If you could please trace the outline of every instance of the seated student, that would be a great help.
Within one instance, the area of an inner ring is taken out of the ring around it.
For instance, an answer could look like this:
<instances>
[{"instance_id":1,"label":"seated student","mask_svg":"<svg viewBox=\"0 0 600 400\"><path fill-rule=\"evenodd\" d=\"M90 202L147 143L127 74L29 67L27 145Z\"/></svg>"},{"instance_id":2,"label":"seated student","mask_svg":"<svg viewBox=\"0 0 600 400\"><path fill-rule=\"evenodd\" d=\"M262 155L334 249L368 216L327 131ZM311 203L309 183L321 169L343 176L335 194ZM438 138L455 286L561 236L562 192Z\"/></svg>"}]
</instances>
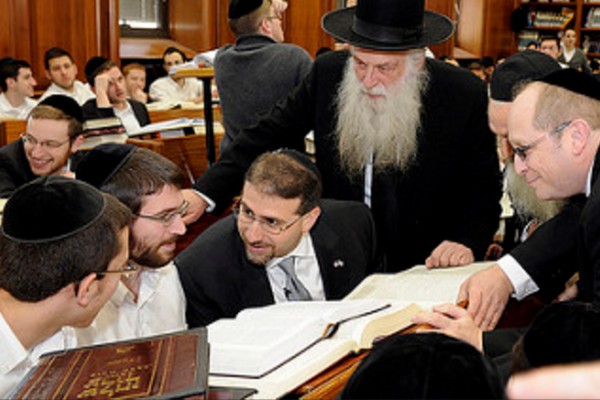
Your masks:
<instances>
[{"instance_id":1,"label":"seated student","mask_svg":"<svg viewBox=\"0 0 600 400\"><path fill-rule=\"evenodd\" d=\"M54 47L47 50L44 55L44 63L46 70L46 76L52 83L44 93L40 99L40 101L52 95L57 94L65 95L74 98L81 106L90 99L95 97L89 86L76 79L78 70L70 53L65 50L58 47Z\"/></svg>"},{"instance_id":2,"label":"seated student","mask_svg":"<svg viewBox=\"0 0 600 400\"><path fill-rule=\"evenodd\" d=\"M125 83L128 97L140 102L146 104L148 100L148 94L144 90L146 83L146 67L138 63L132 63L127 65L123 68L123 72L125 79Z\"/></svg>"},{"instance_id":3,"label":"seated student","mask_svg":"<svg viewBox=\"0 0 600 400\"><path fill-rule=\"evenodd\" d=\"M5 58L0 61L0 88L3 90L0 94L0 118L25 119L31 110L37 103L31 98L34 94L34 87L38 84L33 76L30 64L23 60L17 60L10 58Z\"/></svg>"},{"instance_id":4,"label":"seated student","mask_svg":"<svg viewBox=\"0 0 600 400\"><path fill-rule=\"evenodd\" d=\"M145 105L134 99L127 99L127 95L125 87L125 79L119 68L114 62L103 57L93 57L87 63L85 67L85 74L88 81L96 95L95 99L88 100L83 106L84 120L112 117L118 117L121 121L127 132L133 132L150 123L150 118Z\"/></svg>"},{"instance_id":5,"label":"seated student","mask_svg":"<svg viewBox=\"0 0 600 400\"><path fill-rule=\"evenodd\" d=\"M376 248L374 224L369 210L363 203L321 200L321 180L317 169L309 159L295 151L283 150L264 154L255 161L247 172L241 197L234 210L234 214L216 223L203 233L185 250L177 256L175 262L179 270L188 305L187 320L191 327L206 325L219 318L232 317L245 308L293 300L311 300L340 299L350 292L364 277L378 268L380 260Z\"/></svg>"},{"instance_id":6,"label":"seated student","mask_svg":"<svg viewBox=\"0 0 600 400\"><path fill-rule=\"evenodd\" d=\"M339 397L341 399L366 399L370 398L385 399L504 399L504 391L493 363L467 343L436 333L418 335L412 334L393 336L377 344L369 355L364 359L348 381Z\"/></svg>"},{"instance_id":7,"label":"seated student","mask_svg":"<svg viewBox=\"0 0 600 400\"><path fill-rule=\"evenodd\" d=\"M197 79L192 77L188 78L178 78L176 79L169 75L154 81L150 86L149 93L150 97L153 101L168 102L186 102L201 103L203 98L203 87L202 82ZM185 54L180 50L173 47L168 47L163 54L163 67L168 74L173 66L180 65L186 61Z\"/></svg>"},{"instance_id":8,"label":"seated student","mask_svg":"<svg viewBox=\"0 0 600 400\"><path fill-rule=\"evenodd\" d=\"M143 337L186 329L185 314L185 300L177 271L172 261L175 255L176 241L187 231L182 219L187 207L180 190L185 179L182 171L169 160L149 150L125 144L108 143L95 147L80 162L76 172L77 178L87 182L103 191L114 195L130 209L134 216L130 229L130 264L138 266L138 272L122 279L115 294L103 309L90 329L80 335L80 339L90 344Z\"/></svg>"},{"instance_id":9,"label":"seated student","mask_svg":"<svg viewBox=\"0 0 600 400\"><path fill-rule=\"evenodd\" d=\"M72 327L83 327L90 324L100 309L114 292L121 274L125 273L128 250L128 227L131 216L129 210L112 197L101 193L89 185L75 180L61 177L44 177L27 184L16 191L4 207L0 243L0 398L7 398L27 372L35 365L42 354L79 346Z\"/></svg>"},{"instance_id":10,"label":"seated student","mask_svg":"<svg viewBox=\"0 0 600 400\"><path fill-rule=\"evenodd\" d=\"M81 108L76 101L69 97L61 95L53 95L40 102L31 112L27 120L26 131L22 133L21 139L8 144L0 148L0 198L9 197L14 190L39 176L60 175L71 175L71 160L83 141L82 130L83 115Z\"/></svg>"}]
</instances>

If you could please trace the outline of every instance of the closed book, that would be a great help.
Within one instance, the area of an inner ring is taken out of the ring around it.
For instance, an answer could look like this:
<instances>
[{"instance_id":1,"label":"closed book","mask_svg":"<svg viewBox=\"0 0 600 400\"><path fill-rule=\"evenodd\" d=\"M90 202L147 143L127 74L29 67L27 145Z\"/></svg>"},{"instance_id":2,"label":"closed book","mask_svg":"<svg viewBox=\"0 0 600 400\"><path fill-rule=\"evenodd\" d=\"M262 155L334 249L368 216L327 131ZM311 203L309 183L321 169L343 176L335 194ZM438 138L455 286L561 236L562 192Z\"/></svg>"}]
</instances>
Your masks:
<instances>
[{"instance_id":1,"label":"closed book","mask_svg":"<svg viewBox=\"0 0 600 400\"><path fill-rule=\"evenodd\" d=\"M52 353L42 356L38 364L24 379L19 385L13 398L21 399L86 399L141 398L162 399L201 395L207 392L208 349L206 329L202 328L130 341L118 342Z\"/></svg>"}]
</instances>

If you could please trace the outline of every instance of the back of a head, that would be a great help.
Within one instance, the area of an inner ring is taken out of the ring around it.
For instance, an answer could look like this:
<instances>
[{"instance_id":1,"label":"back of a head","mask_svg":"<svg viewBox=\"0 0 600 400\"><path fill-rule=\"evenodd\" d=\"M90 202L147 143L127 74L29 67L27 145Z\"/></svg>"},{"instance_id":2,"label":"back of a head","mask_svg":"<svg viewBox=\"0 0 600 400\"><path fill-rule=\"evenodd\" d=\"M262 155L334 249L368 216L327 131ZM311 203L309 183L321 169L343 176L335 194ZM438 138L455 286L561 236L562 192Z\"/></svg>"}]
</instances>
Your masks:
<instances>
[{"instance_id":1,"label":"back of a head","mask_svg":"<svg viewBox=\"0 0 600 400\"><path fill-rule=\"evenodd\" d=\"M102 191L111 194L128 206L133 213L137 214L141 208L142 198L159 192L167 185L171 185L181 189L185 183L185 177L181 169L168 159L150 150L126 144L107 143L96 147L88 152L78 165L76 171L76 177L96 187Z\"/></svg>"},{"instance_id":2,"label":"back of a head","mask_svg":"<svg viewBox=\"0 0 600 400\"><path fill-rule=\"evenodd\" d=\"M538 51L530 50L526 50L509 57L496 68L491 78L490 87L490 96L492 100L507 102L511 102L516 88L524 83L536 80L550 73L561 69L560 65L551 57Z\"/></svg>"},{"instance_id":3,"label":"back of a head","mask_svg":"<svg viewBox=\"0 0 600 400\"><path fill-rule=\"evenodd\" d=\"M37 179L17 189L5 204L0 237L0 287L20 301L37 302L51 296L67 285L79 281L91 273L104 271L120 249L118 233L131 222L131 213L115 199L82 182L67 178L51 176Z\"/></svg>"},{"instance_id":4,"label":"back of a head","mask_svg":"<svg viewBox=\"0 0 600 400\"><path fill-rule=\"evenodd\" d=\"M237 36L258 33L261 21L269 16L271 4L271 0L230 0L228 12L228 19L230 28Z\"/></svg>"},{"instance_id":5,"label":"back of a head","mask_svg":"<svg viewBox=\"0 0 600 400\"><path fill-rule=\"evenodd\" d=\"M369 355L362 362L347 383L340 396L341 399L432 399L453 398L504 399L504 392L498 374L490 361L471 345L445 335L436 333L427 334L410 334L391 337L376 345Z\"/></svg>"},{"instance_id":6,"label":"back of a head","mask_svg":"<svg viewBox=\"0 0 600 400\"><path fill-rule=\"evenodd\" d=\"M44 61L45 69L50 71L50 67L49 62L54 59L65 56L69 58L72 62L73 60L71 54L67 51L59 47L53 47L49 49L44 53Z\"/></svg>"},{"instance_id":7,"label":"back of a head","mask_svg":"<svg viewBox=\"0 0 600 400\"><path fill-rule=\"evenodd\" d=\"M320 174L313 162L305 155L297 151L288 149L282 149L272 152L263 154L252 163L245 176L245 181L258 188L262 192L269 195L274 195L286 199L301 198L299 214L304 214L320 204L322 186Z\"/></svg>"},{"instance_id":8,"label":"back of a head","mask_svg":"<svg viewBox=\"0 0 600 400\"><path fill-rule=\"evenodd\" d=\"M513 371L517 371L551 365L600 360L600 306L596 304L572 301L555 303L550 305L538 314L516 347L514 353Z\"/></svg>"}]
</instances>

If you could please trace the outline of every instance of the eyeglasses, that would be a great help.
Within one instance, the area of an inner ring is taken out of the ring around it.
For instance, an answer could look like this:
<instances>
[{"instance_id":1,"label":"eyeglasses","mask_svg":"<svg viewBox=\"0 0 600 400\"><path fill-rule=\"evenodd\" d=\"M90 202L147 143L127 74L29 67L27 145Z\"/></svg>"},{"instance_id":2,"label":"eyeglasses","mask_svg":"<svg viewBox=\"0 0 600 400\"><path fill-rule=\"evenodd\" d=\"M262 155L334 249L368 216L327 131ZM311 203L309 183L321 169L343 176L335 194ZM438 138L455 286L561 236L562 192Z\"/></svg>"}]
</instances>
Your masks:
<instances>
[{"instance_id":1,"label":"eyeglasses","mask_svg":"<svg viewBox=\"0 0 600 400\"><path fill-rule=\"evenodd\" d=\"M282 21L282 17L280 16L269 16L264 19L270 20L268 21L275 20Z\"/></svg>"},{"instance_id":2,"label":"eyeglasses","mask_svg":"<svg viewBox=\"0 0 600 400\"><path fill-rule=\"evenodd\" d=\"M98 272L96 274L99 279L103 279L106 275L115 274L121 274L127 276L130 274L135 273L139 269L137 265L132 264L128 264L123 267L122 269L118 270L109 270Z\"/></svg>"},{"instance_id":3,"label":"eyeglasses","mask_svg":"<svg viewBox=\"0 0 600 400\"><path fill-rule=\"evenodd\" d=\"M256 221L263 230L269 234L274 235L278 235L286 231L301 219L305 215L301 215L287 224L283 224L275 219L258 217L254 215L253 211L243 205L239 199L232 207L232 211L240 223L250 224Z\"/></svg>"},{"instance_id":4,"label":"eyeglasses","mask_svg":"<svg viewBox=\"0 0 600 400\"><path fill-rule=\"evenodd\" d=\"M160 215L147 215L137 214L137 217L143 218L155 221L160 222L165 226L169 226L174 220L178 214L182 219L186 214L190 204L187 200L184 200L181 206L177 210L173 211Z\"/></svg>"},{"instance_id":5,"label":"eyeglasses","mask_svg":"<svg viewBox=\"0 0 600 400\"><path fill-rule=\"evenodd\" d=\"M549 135L544 135L529 144L524 146L518 147L512 147L513 152L524 162L527 158L527 152L540 143ZM563 123L558 126L550 132L550 136L551 135L559 134L571 124L572 120Z\"/></svg>"},{"instance_id":6,"label":"eyeglasses","mask_svg":"<svg viewBox=\"0 0 600 400\"><path fill-rule=\"evenodd\" d=\"M71 141L71 138L69 138L64 141L49 140L43 141L38 141L35 137L25 132L20 133L20 137L24 144L28 144L34 147L39 144L41 148L56 149Z\"/></svg>"}]
</instances>

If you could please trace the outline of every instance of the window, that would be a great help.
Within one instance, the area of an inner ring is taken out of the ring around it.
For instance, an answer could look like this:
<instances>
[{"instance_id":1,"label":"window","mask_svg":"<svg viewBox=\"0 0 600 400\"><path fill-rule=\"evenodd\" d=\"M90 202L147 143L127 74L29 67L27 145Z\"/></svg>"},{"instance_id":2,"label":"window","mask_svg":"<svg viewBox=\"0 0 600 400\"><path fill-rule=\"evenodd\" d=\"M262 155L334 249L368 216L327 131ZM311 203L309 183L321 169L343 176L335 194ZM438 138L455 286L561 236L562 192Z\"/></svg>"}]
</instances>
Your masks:
<instances>
[{"instance_id":1,"label":"window","mask_svg":"<svg viewBox=\"0 0 600 400\"><path fill-rule=\"evenodd\" d=\"M121 35L123 37L169 37L168 26L168 0L120 0L119 5L119 20Z\"/></svg>"}]
</instances>

